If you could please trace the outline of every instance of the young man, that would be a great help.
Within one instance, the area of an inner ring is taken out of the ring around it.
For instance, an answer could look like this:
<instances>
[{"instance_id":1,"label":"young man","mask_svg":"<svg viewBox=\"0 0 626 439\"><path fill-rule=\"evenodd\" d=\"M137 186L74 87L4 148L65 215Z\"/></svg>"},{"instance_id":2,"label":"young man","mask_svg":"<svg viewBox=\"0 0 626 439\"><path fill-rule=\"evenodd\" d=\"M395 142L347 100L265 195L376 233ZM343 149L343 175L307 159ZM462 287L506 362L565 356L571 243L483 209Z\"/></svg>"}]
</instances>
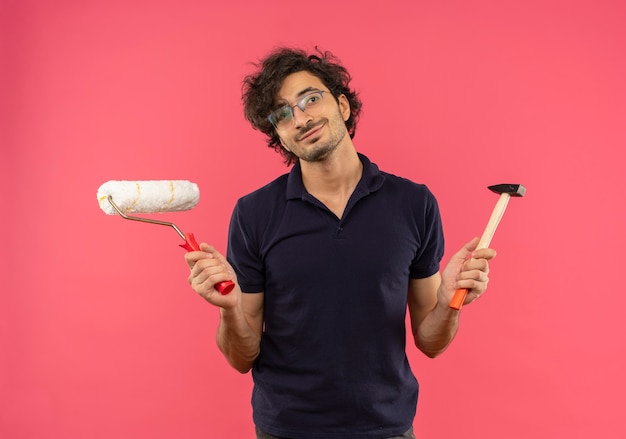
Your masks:
<instances>
[{"instance_id":1,"label":"young man","mask_svg":"<svg viewBox=\"0 0 626 439\"><path fill-rule=\"evenodd\" d=\"M445 350L458 330L459 312L448 307L456 288L469 288L466 305L484 293L488 282L488 261L496 255L492 248L474 251L479 239L473 239L452 257L444 270L439 273L444 244L437 202L426 186L380 171L366 156L358 154L352 141L361 107L357 94L349 88L350 76L330 53L307 54L303 51L283 48L272 53L262 61L257 72L245 78L243 99L246 116L253 126L268 135L268 146L281 153L287 164L295 163L291 171L238 201L231 220L227 259L208 245L186 255L192 288L209 302L219 307L221 318L216 342L230 364L243 374L252 369L254 384L252 403L258 438L312 439L345 438L363 439L411 438L419 388L405 355L405 318L408 305L414 343L426 355L433 358ZM238 286L224 297L213 288L217 283L232 279Z\"/></svg>"}]
</instances>

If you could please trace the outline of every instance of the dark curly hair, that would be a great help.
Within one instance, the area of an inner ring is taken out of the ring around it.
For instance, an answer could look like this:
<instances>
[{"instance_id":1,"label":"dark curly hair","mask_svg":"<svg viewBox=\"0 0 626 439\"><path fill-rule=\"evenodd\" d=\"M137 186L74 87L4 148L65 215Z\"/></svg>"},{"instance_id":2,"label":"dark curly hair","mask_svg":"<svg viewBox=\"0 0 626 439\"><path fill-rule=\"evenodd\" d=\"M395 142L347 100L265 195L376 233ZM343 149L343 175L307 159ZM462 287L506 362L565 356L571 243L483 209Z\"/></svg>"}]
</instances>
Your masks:
<instances>
[{"instance_id":1,"label":"dark curly hair","mask_svg":"<svg viewBox=\"0 0 626 439\"><path fill-rule=\"evenodd\" d=\"M350 104L351 112L350 116L346 123L346 127L351 138L354 136L362 105L357 93L348 87L352 77L332 53L315 48L315 53L309 54L303 50L283 47L275 50L255 65L257 71L245 77L242 86L242 98L245 116L254 128L262 132L268 136L267 145L283 156L286 165L290 165L297 160L296 156L282 147L280 140L273 126L268 119L270 112L275 109L275 100L284 80L288 75L305 70L319 78L337 100L341 94L345 95Z\"/></svg>"}]
</instances>

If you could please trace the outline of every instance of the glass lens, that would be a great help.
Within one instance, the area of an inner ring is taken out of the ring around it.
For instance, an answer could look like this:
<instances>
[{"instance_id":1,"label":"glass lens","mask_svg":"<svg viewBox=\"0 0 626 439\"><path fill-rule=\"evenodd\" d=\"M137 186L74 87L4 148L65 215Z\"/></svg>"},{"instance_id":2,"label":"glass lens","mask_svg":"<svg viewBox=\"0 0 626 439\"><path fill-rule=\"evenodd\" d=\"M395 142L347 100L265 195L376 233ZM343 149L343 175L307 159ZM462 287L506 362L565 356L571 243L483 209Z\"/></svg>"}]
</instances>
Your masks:
<instances>
[{"instance_id":1,"label":"glass lens","mask_svg":"<svg viewBox=\"0 0 626 439\"><path fill-rule=\"evenodd\" d=\"M321 101L322 97L322 91L317 91L304 96L299 102L299 106L303 111L315 109L316 105L317 107Z\"/></svg>"},{"instance_id":2,"label":"glass lens","mask_svg":"<svg viewBox=\"0 0 626 439\"><path fill-rule=\"evenodd\" d=\"M284 105L271 113L268 118L271 123L277 128L282 128L287 127L294 117L293 107L288 105ZM314 111L320 106L323 94L323 91L318 90L310 93L304 96L297 102L296 106L303 112Z\"/></svg>"},{"instance_id":3,"label":"glass lens","mask_svg":"<svg viewBox=\"0 0 626 439\"><path fill-rule=\"evenodd\" d=\"M292 110L288 105L286 105L272 112L269 117L270 122L276 127L283 126L287 124L288 122L292 120L293 115Z\"/></svg>"}]
</instances>

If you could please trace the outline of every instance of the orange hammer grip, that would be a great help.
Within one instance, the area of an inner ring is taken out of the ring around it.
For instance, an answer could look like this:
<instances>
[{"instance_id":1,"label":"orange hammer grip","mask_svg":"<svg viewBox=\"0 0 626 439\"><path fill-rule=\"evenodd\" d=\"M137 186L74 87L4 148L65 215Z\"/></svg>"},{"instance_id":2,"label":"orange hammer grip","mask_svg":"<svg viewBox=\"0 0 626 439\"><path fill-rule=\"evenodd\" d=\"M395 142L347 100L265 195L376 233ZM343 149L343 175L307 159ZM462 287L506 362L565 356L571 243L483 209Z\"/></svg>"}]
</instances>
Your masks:
<instances>
[{"instance_id":1,"label":"orange hammer grip","mask_svg":"<svg viewBox=\"0 0 626 439\"><path fill-rule=\"evenodd\" d=\"M449 307L455 309L455 310L459 310L461 309L465 299L468 292L468 290L466 289L457 289L449 305Z\"/></svg>"}]
</instances>

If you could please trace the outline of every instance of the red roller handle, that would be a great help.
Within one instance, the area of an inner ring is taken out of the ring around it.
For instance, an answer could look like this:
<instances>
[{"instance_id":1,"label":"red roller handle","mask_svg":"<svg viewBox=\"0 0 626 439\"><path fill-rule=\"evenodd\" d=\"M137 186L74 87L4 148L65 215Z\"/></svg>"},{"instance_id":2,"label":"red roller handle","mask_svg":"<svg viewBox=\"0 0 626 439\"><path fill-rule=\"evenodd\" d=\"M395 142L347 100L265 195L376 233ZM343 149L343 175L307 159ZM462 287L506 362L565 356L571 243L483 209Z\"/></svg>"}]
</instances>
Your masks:
<instances>
[{"instance_id":1,"label":"red roller handle","mask_svg":"<svg viewBox=\"0 0 626 439\"><path fill-rule=\"evenodd\" d=\"M200 248L195 239L193 233L185 233L185 244L180 244L180 246L189 252L192 251L199 251ZM223 281L225 282L218 283L215 287L223 296L231 292L235 285L233 281Z\"/></svg>"}]
</instances>

